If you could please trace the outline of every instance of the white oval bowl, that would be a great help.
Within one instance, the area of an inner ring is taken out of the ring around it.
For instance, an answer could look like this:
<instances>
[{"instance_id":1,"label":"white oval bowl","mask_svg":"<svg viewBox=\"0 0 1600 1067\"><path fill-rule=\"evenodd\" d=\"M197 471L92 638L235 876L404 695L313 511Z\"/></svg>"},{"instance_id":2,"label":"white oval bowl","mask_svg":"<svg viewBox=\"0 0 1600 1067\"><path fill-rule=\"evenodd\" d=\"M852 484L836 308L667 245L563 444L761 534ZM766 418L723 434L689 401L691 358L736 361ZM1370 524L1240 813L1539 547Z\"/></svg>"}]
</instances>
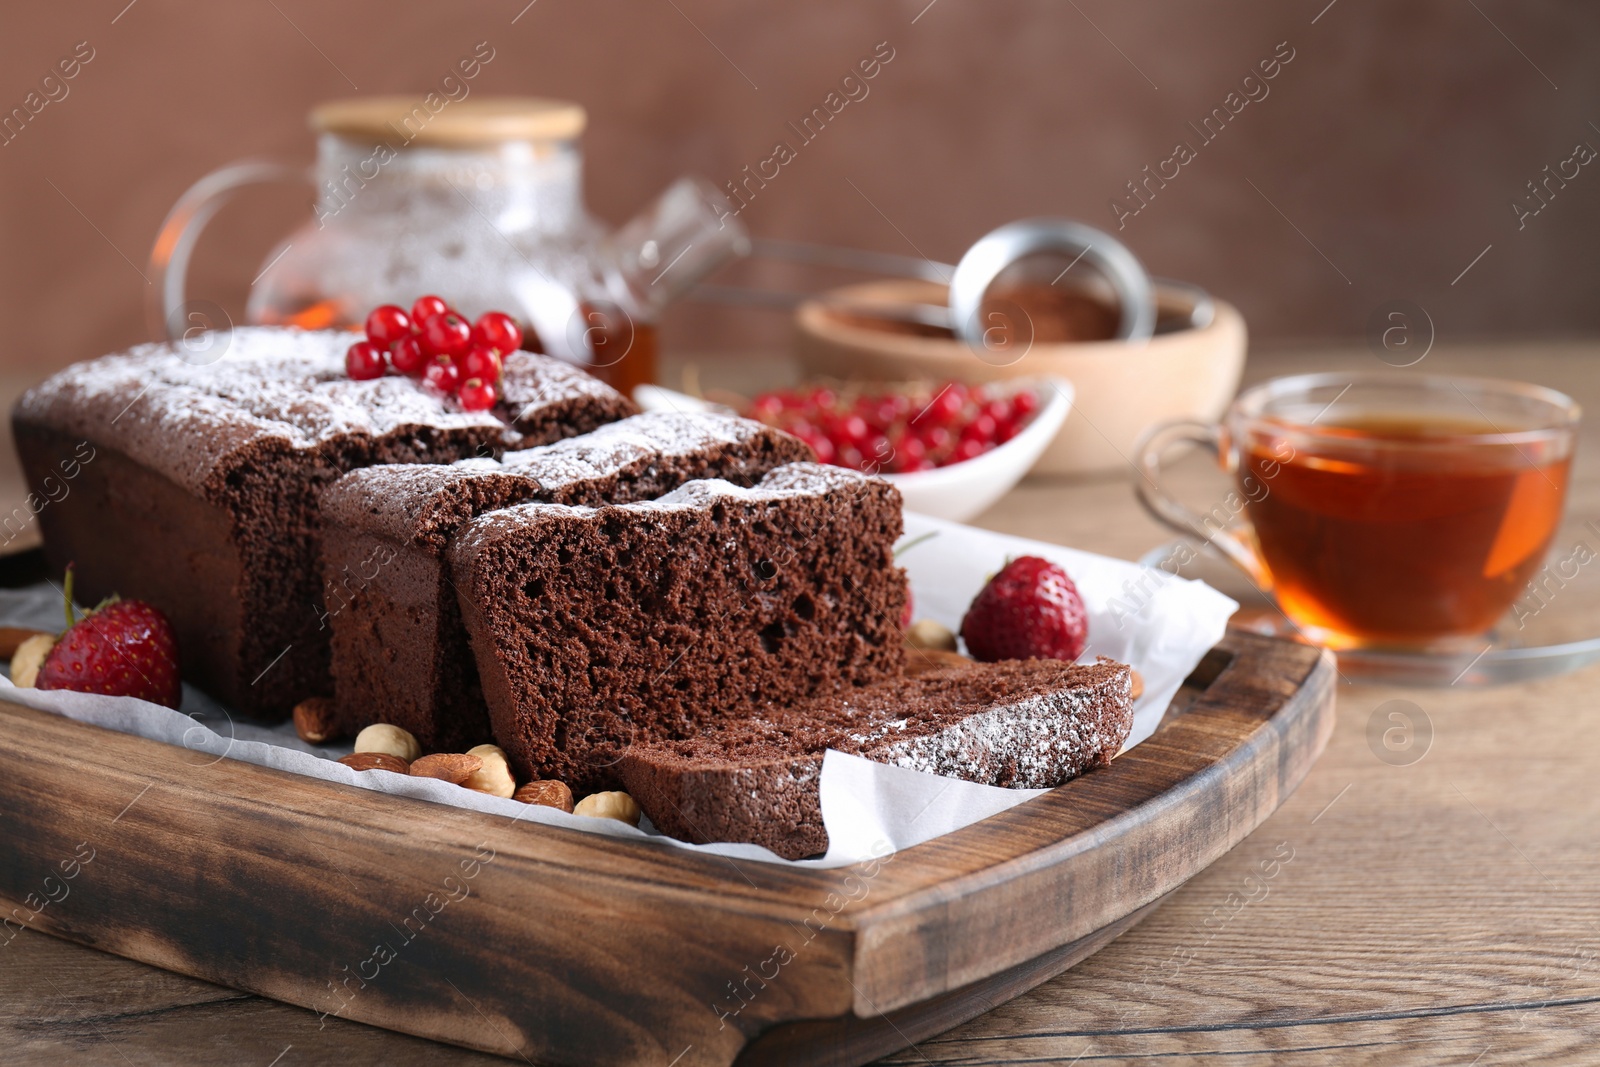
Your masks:
<instances>
[{"instance_id":1,"label":"white oval bowl","mask_svg":"<svg viewBox=\"0 0 1600 1067\"><path fill-rule=\"evenodd\" d=\"M1056 438L1071 409L1074 395L1073 383L1056 377L1018 384L1033 391L1040 404L1034 416L1016 437L975 458L925 471L880 475L900 490L906 509L952 521L964 521L983 512L1011 489L1027 474ZM724 406L655 385L641 385L634 390L634 399L643 411L727 411Z\"/></svg>"}]
</instances>

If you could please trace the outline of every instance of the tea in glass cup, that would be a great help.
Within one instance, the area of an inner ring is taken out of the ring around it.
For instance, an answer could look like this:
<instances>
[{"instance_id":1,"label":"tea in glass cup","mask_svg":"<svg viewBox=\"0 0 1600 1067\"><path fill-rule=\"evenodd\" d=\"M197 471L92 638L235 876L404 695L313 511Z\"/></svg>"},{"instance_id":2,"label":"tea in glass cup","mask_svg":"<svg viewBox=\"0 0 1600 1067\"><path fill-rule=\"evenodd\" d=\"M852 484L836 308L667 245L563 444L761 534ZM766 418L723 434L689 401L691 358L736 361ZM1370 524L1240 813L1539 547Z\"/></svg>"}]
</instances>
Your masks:
<instances>
[{"instance_id":1,"label":"tea in glass cup","mask_svg":"<svg viewBox=\"0 0 1600 1067\"><path fill-rule=\"evenodd\" d=\"M1563 513L1580 412L1570 397L1544 387L1504 381L1420 376L1319 374L1277 379L1249 389L1234 402L1220 426L1194 422L1168 423L1151 429L1141 444L1141 499L1160 521L1214 544L1252 577L1305 636L1331 647L1422 647L1487 633L1519 597L1542 564ZM1211 447L1235 479L1242 516L1225 507L1199 515L1160 488L1160 454L1167 446L1183 439Z\"/></svg>"}]
</instances>

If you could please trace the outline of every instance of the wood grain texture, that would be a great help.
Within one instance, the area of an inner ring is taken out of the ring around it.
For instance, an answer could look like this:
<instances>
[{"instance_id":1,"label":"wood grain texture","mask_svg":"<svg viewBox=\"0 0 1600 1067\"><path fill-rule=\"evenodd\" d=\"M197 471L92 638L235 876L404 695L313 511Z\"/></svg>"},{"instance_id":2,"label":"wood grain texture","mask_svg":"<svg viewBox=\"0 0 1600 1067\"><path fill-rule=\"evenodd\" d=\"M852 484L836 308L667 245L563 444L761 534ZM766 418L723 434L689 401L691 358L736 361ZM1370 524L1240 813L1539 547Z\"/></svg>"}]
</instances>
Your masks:
<instances>
[{"instance_id":1,"label":"wood grain texture","mask_svg":"<svg viewBox=\"0 0 1600 1067\"><path fill-rule=\"evenodd\" d=\"M0 808L8 816L10 860L0 871L0 910L27 926L314 1011L544 1063L728 1063L762 1033L791 1022L830 1021L837 1062L862 1062L886 1050L882 1017L896 1018L893 1047L902 1047L974 1015L980 1005L1044 980L1123 928L1132 914L1202 870L1269 815L1305 774L1331 729L1332 657L1285 641L1232 633L1198 669L1191 701L1149 740L1103 769L975 826L867 865L825 872L737 862L649 844L625 842L325 783L91 727L0 701ZM899 1010L941 998L943 1009Z\"/></svg>"},{"instance_id":2,"label":"wood grain texture","mask_svg":"<svg viewBox=\"0 0 1600 1067\"><path fill-rule=\"evenodd\" d=\"M1529 685L1477 692L1340 685L1338 719L1326 752L1301 787L1264 825L1108 947L1030 992L890 1059L905 1064L1044 1062L1235 1065L1592 1063L1600 1031L1600 915L1600 793L1592 786L1600 752L1594 694L1600 667ZM315 1015L26 930L0 952L0 1038L8 1064L252 1064L443 1065L504 1061L331 1017L320 1030ZM997 530L1133 559L1169 537L1140 513L1123 478L1028 480L978 521ZM1508 344L1463 348L1440 344L1419 369L1439 373L1511 375L1564 388L1594 413L1600 410L1600 372L1589 345ZM1434 721L1434 747L1412 766L1385 765L1367 747L1366 725L1379 704L1394 698L1414 700ZM1310 370L1375 368L1365 348L1251 356L1246 380ZM1573 523L1600 518L1600 435L1583 435L1568 506ZM1557 607L1583 632L1600 632L1600 572L1587 568ZM1176 466L1179 487L1199 503L1226 486L1218 472L1198 459ZM769 364L750 361L737 367L705 368L704 378L747 389L775 373ZM1252 878L1284 842L1296 851L1262 896Z\"/></svg>"}]
</instances>

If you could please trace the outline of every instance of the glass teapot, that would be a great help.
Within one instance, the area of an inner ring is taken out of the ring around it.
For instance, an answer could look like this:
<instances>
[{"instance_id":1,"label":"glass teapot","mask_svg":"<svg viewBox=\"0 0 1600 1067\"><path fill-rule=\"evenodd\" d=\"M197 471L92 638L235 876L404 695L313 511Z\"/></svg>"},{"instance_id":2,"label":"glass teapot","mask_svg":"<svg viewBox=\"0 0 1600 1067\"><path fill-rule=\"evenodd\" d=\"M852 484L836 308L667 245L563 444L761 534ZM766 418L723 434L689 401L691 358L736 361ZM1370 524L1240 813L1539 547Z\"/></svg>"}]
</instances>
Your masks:
<instances>
[{"instance_id":1,"label":"glass teapot","mask_svg":"<svg viewBox=\"0 0 1600 1067\"><path fill-rule=\"evenodd\" d=\"M410 97L366 97L327 102L313 109L309 124L319 135L317 159L309 175L302 169L269 162L239 162L205 176L181 197L164 222L152 252L154 316L168 339L226 320L215 306L185 295L189 255L205 223L236 189L262 182L311 179L318 191L313 219L270 252L251 287L246 312L248 322L321 328L359 326L370 309L386 302L407 307L423 293L438 293L470 318L492 308L509 312L523 322L527 346L581 364L625 392L656 377L656 325L664 308L729 258L748 252L749 240L722 194L701 178L681 178L639 215L611 234L586 212L582 198L579 138L587 119L578 104L527 97L442 101L434 95L426 103Z\"/></svg>"}]
</instances>

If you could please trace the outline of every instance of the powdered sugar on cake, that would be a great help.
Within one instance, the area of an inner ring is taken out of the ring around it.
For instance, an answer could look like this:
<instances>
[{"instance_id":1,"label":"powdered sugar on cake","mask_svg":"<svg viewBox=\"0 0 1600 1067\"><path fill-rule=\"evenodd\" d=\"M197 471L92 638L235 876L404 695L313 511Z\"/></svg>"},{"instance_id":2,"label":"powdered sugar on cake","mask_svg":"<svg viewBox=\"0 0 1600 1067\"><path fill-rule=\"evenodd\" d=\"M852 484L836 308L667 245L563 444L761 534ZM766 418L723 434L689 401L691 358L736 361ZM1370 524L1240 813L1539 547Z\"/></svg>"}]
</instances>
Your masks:
<instances>
[{"instance_id":1,"label":"powdered sugar on cake","mask_svg":"<svg viewBox=\"0 0 1600 1067\"><path fill-rule=\"evenodd\" d=\"M576 482L607 476L630 465L660 457L682 457L718 444L734 446L749 442L767 430L762 424L736 416L702 412L690 413L660 412L639 415L597 428L589 434L545 446L507 454L499 464L466 462L481 470L499 469L509 473L529 473L549 489Z\"/></svg>"},{"instance_id":2,"label":"powdered sugar on cake","mask_svg":"<svg viewBox=\"0 0 1600 1067\"><path fill-rule=\"evenodd\" d=\"M792 463L772 471L756 486L748 489L717 478L691 481L657 499L614 506L638 514L708 509L723 500L753 505L806 497L822 497L834 492L854 490L876 480L870 476L844 468L811 463ZM594 507L533 502L493 511L478 518L462 530L456 541L465 552L505 534L519 532L544 520L555 518L593 519L602 509Z\"/></svg>"},{"instance_id":3,"label":"powdered sugar on cake","mask_svg":"<svg viewBox=\"0 0 1600 1067\"><path fill-rule=\"evenodd\" d=\"M632 416L547 445L507 453L501 458L479 457L418 469L412 465L379 465L348 474L324 495L324 506L334 518L397 540L442 548L454 526L479 512L509 507L528 500L549 501L627 500L653 495L678 482L709 471L752 478L787 461L811 454L799 440L752 420L724 414L661 412Z\"/></svg>"},{"instance_id":4,"label":"powdered sugar on cake","mask_svg":"<svg viewBox=\"0 0 1600 1067\"><path fill-rule=\"evenodd\" d=\"M227 454L252 441L277 440L293 450L313 450L337 438L410 440L417 454L427 453L437 433L454 433L485 442L493 453L522 444L524 436L494 412L467 412L408 377L393 375L365 381L350 380L344 370L344 354L354 335L341 331L307 331L284 327L240 327L217 341L223 355L204 363L188 363L183 345L143 344L126 352L71 366L25 395L18 412L117 449L193 490L199 487ZM506 358L505 405L520 416L540 408L594 403L596 397L625 415L628 403L606 385L555 359L517 351Z\"/></svg>"}]
</instances>

